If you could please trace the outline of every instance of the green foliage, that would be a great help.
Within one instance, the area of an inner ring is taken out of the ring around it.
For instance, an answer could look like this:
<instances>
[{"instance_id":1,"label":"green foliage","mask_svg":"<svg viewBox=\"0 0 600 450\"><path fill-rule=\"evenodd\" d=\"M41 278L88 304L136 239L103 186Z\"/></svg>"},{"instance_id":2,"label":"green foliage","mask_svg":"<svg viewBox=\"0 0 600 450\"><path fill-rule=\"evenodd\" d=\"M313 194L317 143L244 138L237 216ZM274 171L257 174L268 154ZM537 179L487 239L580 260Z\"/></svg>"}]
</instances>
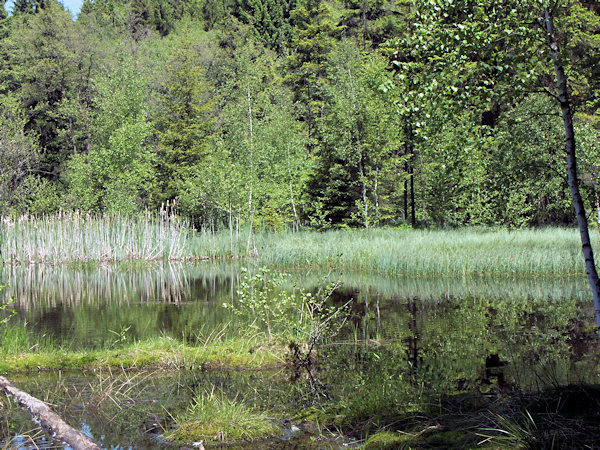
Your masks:
<instances>
[{"instance_id":1,"label":"green foliage","mask_svg":"<svg viewBox=\"0 0 600 450\"><path fill-rule=\"evenodd\" d=\"M263 208L259 215L256 216L256 220L257 224L256 228L269 232L279 232L283 231L284 227L284 222L283 217L276 212L273 208L267 207Z\"/></svg>"},{"instance_id":2,"label":"green foliage","mask_svg":"<svg viewBox=\"0 0 600 450\"><path fill-rule=\"evenodd\" d=\"M231 226L233 221L248 221L256 215L263 215L262 210L273 210L286 222L298 222L300 205L298 200L305 174L310 167L305 158L304 140L305 135L302 125L295 121L290 91L276 83L275 54L261 47L243 28L240 36L236 36L236 53L230 54L228 50L221 58L228 63L228 71L236 74L235 78L228 77L216 80L219 86L218 96L220 115L220 130L210 141L206 157L193 166L178 184L178 197L183 212L196 217L203 223L225 223Z\"/></svg>"},{"instance_id":3,"label":"green foliage","mask_svg":"<svg viewBox=\"0 0 600 450\"><path fill-rule=\"evenodd\" d=\"M502 224L510 227L535 226L549 223L566 224L572 222L572 209L565 181L561 175L564 163L560 149L563 140L560 118L555 114L553 106L547 96L533 95L524 99L505 112L497 121L493 130L486 126L472 125L477 120L472 113L464 113L448 119L433 127L427 126L422 129L429 137L420 144L422 163L420 169L423 182L424 214L429 221L445 226Z\"/></svg>"},{"instance_id":4,"label":"green foliage","mask_svg":"<svg viewBox=\"0 0 600 450\"><path fill-rule=\"evenodd\" d=\"M6 208L15 207L15 203L24 187L24 181L37 164L39 155L34 136L25 130L26 122L23 112L19 107L18 100L13 96L0 96L0 212L5 212Z\"/></svg>"},{"instance_id":5,"label":"green foliage","mask_svg":"<svg viewBox=\"0 0 600 450\"><path fill-rule=\"evenodd\" d=\"M151 127L146 118L143 95L143 80L138 72L128 67L124 67L110 76L97 82L99 110L95 122L97 132L95 141L87 154L78 154L72 157L69 163L69 170L65 177L69 185L72 205L76 208L88 212L97 212L101 211L131 214L138 211L148 204L154 181L154 154L148 143Z\"/></svg>"},{"instance_id":6,"label":"green foliage","mask_svg":"<svg viewBox=\"0 0 600 450\"><path fill-rule=\"evenodd\" d=\"M2 52L6 57L1 64L5 90L13 92L21 102L21 108L27 120L25 129L37 138L40 149L40 168L45 177L56 180L65 161L75 148L80 148L85 138L84 134L75 133L75 127L79 128L80 116L74 117L72 108L76 103L83 107L89 104L89 84L92 71L93 51L85 45L81 44L82 37L68 12L54 0L49 0L35 15L19 14L10 18L7 37L2 40Z\"/></svg>"},{"instance_id":7,"label":"green foliage","mask_svg":"<svg viewBox=\"0 0 600 450\"><path fill-rule=\"evenodd\" d=\"M51 181L38 175L30 175L24 179L23 183L22 192L18 200L18 210L35 215L44 214L53 214L59 212L63 206L63 201L64 189L60 184Z\"/></svg>"},{"instance_id":8,"label":"green foliage","mask_svg":"<svg viewBox=\"0 0 600 450\"><path fill-rule=\"evenodd\" d=\"M126 343L128 339L128 333L131 328L131 325L125 326L124 324L120 330L120 331L109 330L116 338L112 343L111 347L115 347L120 346Z\"/></svg>"},{"instance_id":9,"label":"green foliage","mask_svg":"<svg viewBox=\"0 0 600 450\"><path fill-rule=\"evenodd\" d=\"M327 69L326 60L328 54L335 44L334 36L340 33L341 29L333 20L328 4L322 0L300 0L290 14L294 28L291 47L295 50L287 57L285 69L286 69L284 80L292 89L294 93L294 100L302 105L301 116L308 124L311 139L315 139L316 120L325 104L322 90L322 86ZM308 145L315 145L312 141Z\"/></svg>"},{"instance_id":10,"label":"green foliage","mask_svg":"<svg viewBox=\"0 0 600 450\"><path fill-rule=\"evenodd\" d=\"M237 304L224 303L223 306L251 323L251 327L266 332L269 338L283 337L291 340L295 357L305 361L309 361L316 346L336 335L347 320L349 302L340 306L330 304L331 295L339 286L339 282L328 283L328 276L323 279L316 293L306 292L295 285L292 294L286 290L284 284L288 276L283 273L272 273L269 269L261 268L252 277L243 269L244 276L239 285Z\"/></svg>"},{"instance_id":11,"label":"green foliage","mask_svg":"<svg viewBox=\"0 0 600 450\"><path fill-rule=\"evenodd\" d=\"M162 182L161 191L163 196L171 200L177 196L179 182L193 171L195 167L205 165L209 150L210 137L213 131L215 102L208 90L204 77L201 58L201 50L193 44L185 30L184 35L176 44L174 53L170 58L166 71L167 78L161 87L158 107L159 113L156 119L156 128L159 148L157 161L159 178Z\"/></svg>"},{"instance_id":12,"label":"green foliage","mask_svg":"<svg viewBox=\"0 0 600 450\"><path fill-rule=\"evenodd\" d=\"M323 88L328 107L319 122L319 134L322 141L317 153L317 165L307 185L308 209L311 225L322 228L333 226L364 226L377 225L397 213L390 201L398 194L403 176L404 157L399 155L401 140L400 118L392 99L378 88L388 80L385 74L385 60L376 56L363 56L355 45L350 42L345 42L332 51L328 59L330 70Z\"/></svg>"},{"instance_id":13,"label":"green foliage","mask_svg":"<svg viewBox=\"0 0 600 450\"><path fill-rule=\"evenodd\" d=\"M290 12L296 8L296 0L276 1L278 0L237 0L235 12L242 22L251 25L257 37L263 41L272 48L282 50L288 45L291 38L292 32L290 20Z\"/></svg>"},{"instance_id":14,"label":"green foliage","mask_svg":"<svg viewBox=\"0 0 600 450\"><path fill-rule=\"evenodd\" d=\"M302 316L294 313L298 310L299 303L295 295L285 291L282 286L286 277L284 273L272 274L267 268L261 268L257 274L250 276L246 269L242 269L245 278L240 282L238 292L238 305L222 304L225 308L253 322L252 327L259 330L265 329L271 339L275 331L274 327L280 331L296 332L301 324Z\"/></svg>"},{"instance_id":15,"label":"green foliage","mask_svg":"<svg viewBox=\"0 0 600 450\"><path fill-rule=\"evenodd\" d=\"M594 117L585 116L575 123L578 146L578 156L580 163L580 170L582 182L582 186L589 192L588 196L591 210L595 212L592 215L596 217L596 222L600 225L600 212L599 208L600 204L599 193L600 171L600 133L597 121Z\"/></svg>"},{"instance_id":16,"label":"green foliage","mask_svg":"<svg viewBox=\"0 0 600 450\"><path fill-rule=\"evenodd\" d=\"M10 323L11 319L17 315L17 311L13 307L15 300L13 297L5 301L0 301L0 353L7 354L21 352L29 343L29 338L27 332L27 328L23 326L14 325ZM0 284L0 292L7 286Z\"/></svg>"},{"instance_id":17,"label":"green foliage","mask_svg":"<svg viewBox=\"0 0 600 450\"><path fill-rule=\"evenodd\" d=\"M558 124L542 95L553 89L551 65L547 63L547 42L539 21L545 3L510 1L501 7L480 1L427 1L347 0L335 3L318 0L195 0L183 2L148 0L86 0L76 21L55 1L18 1L15 13L0 24L0 92L2 96L5 137L14 136L11 153L3 158L0 200L5 211L43 213L66 209L133 212L172 201L198 226L236 230L250 226L247 248L253 247L251 231L288 227L367 227L408 223L428 226L499 225L514 227L574 222L561 177ZM580 0L557 2L554 10L562 59L570 80L584 165L581 172L588 215L597 209L595 131L598 127L598 66L600 47L597 32L600 20L597 8Z\"/></svg>"},{"instance_id":18,"label":"green foliage","mask_svg":"<svg viewBox=\"0 0 600 450\"><path fill-rule=\"evenodd\" d=\"M12 308L12 305L14 305L15 301L14 299L9 299L9 300L0 304L0 315L3 317L0 317L0 326L5 325L9 322L11 318L17 314L17 311ZM0 285L0 291L6 287L6 285Z\"/></svg>"}]
</instances>

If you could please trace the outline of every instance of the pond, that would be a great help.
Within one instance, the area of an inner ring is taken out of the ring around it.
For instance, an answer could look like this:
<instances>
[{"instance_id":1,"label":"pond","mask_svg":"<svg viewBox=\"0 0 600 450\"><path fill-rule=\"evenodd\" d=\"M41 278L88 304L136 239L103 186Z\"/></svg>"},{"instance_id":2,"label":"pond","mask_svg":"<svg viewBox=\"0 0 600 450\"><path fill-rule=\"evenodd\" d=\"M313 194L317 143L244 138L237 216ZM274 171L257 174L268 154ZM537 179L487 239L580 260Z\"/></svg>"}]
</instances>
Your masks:
<instances>
[{"instance_id":1,"label":"pond","mask_svg":"<svg viewBox=\"0 0 600 450\"><path fill-rule=\"evenodd\" d=\"M264 447L285 447L291 439L304 439L322 448L352 446L373 429L393 423L409 430L441 427L446 431L478 427L482 430L498 426L498 412L514 409L514 399L566 385L595 385L598 381L598 346L593 330L593 313L586 279L569 278L535 279L404 278L360 273L341 274L342 285L332 300L340 305L351 299L351 320L333 343L319 349L317 368L312 371L286 369L252 372L186 370L178 371L153 370L137 373L118 371L17 374L10 377L19 387L51 403L65 419L91 435L106 448L138 448L168 445L160 436L190 404L195 396L216 389L226 396L274 413L272 420L281 426L281 438L264 443ZM36 335L74 349L108 348L121 340L133 341L154 336L206 336L233 318L221 304L236 301L236 286L241 277L239 264L192 264L25 267L4 267L1 279L10 286L0 295L16 298L17 319ZM30 437L41 448L55 446L37 431L26 413L13 406L0 409L1 445L24 446ZM292 271L291 278L306 290L316 286L324 274L318 271ZM323 418L337 433L331 435L314 426Z\"/></svg>"}]
</instances>

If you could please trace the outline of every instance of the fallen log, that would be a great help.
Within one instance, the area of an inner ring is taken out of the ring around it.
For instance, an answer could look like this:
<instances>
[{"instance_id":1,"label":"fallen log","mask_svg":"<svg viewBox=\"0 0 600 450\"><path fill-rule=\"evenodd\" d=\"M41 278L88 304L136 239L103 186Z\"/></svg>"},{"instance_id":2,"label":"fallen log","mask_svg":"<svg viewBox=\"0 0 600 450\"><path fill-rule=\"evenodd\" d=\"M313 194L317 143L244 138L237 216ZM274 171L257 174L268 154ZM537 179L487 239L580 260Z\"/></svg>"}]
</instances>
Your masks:
<instances>
[{"instance_id":1,"label":"fallen log","mask_svg":"<svg viewBox=\"0 0 600 450\"><path fill-rule=\"evenodd\" d=\"M73 428L62 420L60 416L52 411L46 404L16 387L16 386L4 377L0 376L0 391L6 395L11 397L23 408L28 410L36 422L39 423L46 432L55 439L64 442L76 450L95 450L100 448L93 440L81 432Z\"/></svg>"}]
</instances>

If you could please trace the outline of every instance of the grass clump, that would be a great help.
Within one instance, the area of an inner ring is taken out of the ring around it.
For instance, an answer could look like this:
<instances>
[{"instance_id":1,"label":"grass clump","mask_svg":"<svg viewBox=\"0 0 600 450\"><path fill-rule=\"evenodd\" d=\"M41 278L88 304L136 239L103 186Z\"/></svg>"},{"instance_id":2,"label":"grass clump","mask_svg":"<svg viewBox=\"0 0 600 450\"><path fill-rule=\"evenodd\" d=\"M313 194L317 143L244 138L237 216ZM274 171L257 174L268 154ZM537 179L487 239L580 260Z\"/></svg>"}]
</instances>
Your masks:
<instances>
[{"instance_id":1,"label":"grass clump","mask_svg":"<svg viewBox=\"0 0 600 450\"><path fill-rule=\"evenodd\" d=\"M17 326L10 324L6 324L1 326L0 327L0 354L5 355L14 354L25 349L30 349L31 347L30 338L27 329L21 326Z\"/></svg>"},{"instance_id":2,"label":"grass clump","mask_svg":"<svg viewBox=\"0 0 600 450\"><path fill-rule=\"evenodd\" d=\"M196 396L193 403L184 416L178 420L178 428L164 436L167 440L179 443L187 443L201 441L234 443L239 442L248 442L280 435L282 430L264 413L248 407L236 399L231 400L222 393L214 390L201 393Z\"/></svg>"}]
</instances>

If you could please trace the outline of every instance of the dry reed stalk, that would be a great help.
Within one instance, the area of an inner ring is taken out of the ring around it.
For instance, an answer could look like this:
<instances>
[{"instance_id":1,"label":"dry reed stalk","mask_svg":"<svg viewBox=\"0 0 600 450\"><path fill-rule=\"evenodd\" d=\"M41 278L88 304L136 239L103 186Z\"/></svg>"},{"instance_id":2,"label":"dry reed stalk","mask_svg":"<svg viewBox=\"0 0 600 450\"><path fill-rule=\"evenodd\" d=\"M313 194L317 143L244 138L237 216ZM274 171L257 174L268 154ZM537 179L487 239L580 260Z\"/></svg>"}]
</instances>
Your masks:
<instances>
[{"instance_id":1,"label":"dry reed stalk","mask_svg":"<svg viewBox=\"0 0 600 450\"><path fill-rule=\"evenodd\" d=\"M162 213L155 215L149 213L136 217L82 214L78 212L62 212L53 216L34 216L24 215L17 218L4 217L0 219L2 226L2 240L0 244L4 263L29 265L39 263L54 265L69 262L107 262L139 260L185 260L185 243L190 232L187 222L183 221L175 215Z\"/></svg>"}]
</instances>

